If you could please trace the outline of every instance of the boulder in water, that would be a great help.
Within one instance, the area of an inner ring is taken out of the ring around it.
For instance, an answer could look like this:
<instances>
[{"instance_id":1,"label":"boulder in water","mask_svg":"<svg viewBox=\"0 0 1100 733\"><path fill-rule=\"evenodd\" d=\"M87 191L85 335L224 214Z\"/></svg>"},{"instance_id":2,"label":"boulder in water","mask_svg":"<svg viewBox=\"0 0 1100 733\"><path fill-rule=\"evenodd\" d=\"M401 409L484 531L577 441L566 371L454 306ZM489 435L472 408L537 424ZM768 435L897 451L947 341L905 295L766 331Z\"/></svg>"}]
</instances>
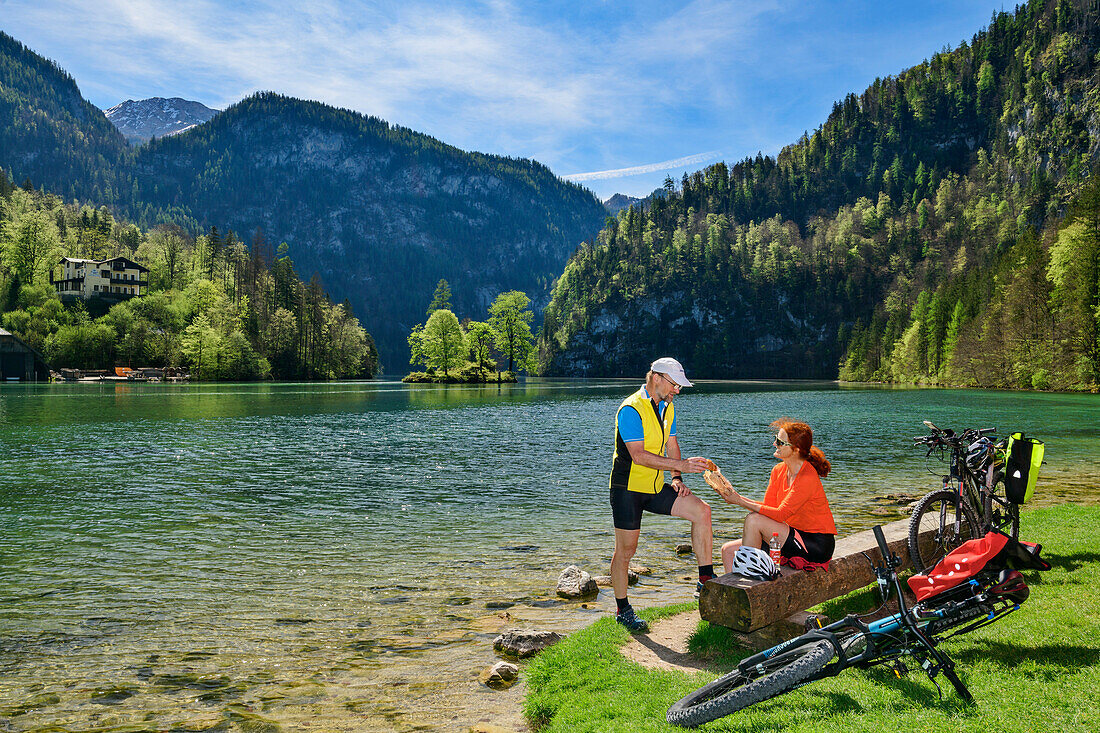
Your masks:
<instances>
[{"instance_id":1,"label":"boulder in water","mask_svg":"<svg viewBox=\"0 0 1100 733\"><path fill-rule=\"evenodd\" d=\"M520 658L527 658L560 641L563 637L555 632L528 630L512 630L499 635L494 641L494 650L509 656Z\"/></svg>"},{"instance_id":2,"label":"boulder in water","mask_svg":"<svg viewBox=\"0 0 1100 733\"><path fill-rule=\"evenodd\" d=\"M599 593L597 584L588 573L574 564L565 568L560 574L557 585L557 595L566 598L581 598Z\"/></svg>"}]
</instances>

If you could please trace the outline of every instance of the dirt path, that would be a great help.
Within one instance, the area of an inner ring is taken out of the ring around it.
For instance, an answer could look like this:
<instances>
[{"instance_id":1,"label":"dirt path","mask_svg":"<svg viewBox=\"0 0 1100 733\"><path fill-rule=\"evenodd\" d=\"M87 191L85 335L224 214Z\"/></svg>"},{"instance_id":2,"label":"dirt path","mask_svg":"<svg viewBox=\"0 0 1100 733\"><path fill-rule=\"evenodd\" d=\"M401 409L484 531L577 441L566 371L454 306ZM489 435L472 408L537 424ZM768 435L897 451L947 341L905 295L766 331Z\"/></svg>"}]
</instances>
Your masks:
<instances>
[{"instance_id":1,"label":"dirt path","mask_svg":"<svg viewBox=\"0 0 1100 733\"><path fill-rule=\"evenodd\" d=\"M635 636L621 648L621 653L628 659L646 667L687 672L692 672L707 669L707 663L689 655L687 647L687 639L696 629L700 620L698 611L692 610L658 621L652 625L649 633Z\"/></svg>"}]
</instances>

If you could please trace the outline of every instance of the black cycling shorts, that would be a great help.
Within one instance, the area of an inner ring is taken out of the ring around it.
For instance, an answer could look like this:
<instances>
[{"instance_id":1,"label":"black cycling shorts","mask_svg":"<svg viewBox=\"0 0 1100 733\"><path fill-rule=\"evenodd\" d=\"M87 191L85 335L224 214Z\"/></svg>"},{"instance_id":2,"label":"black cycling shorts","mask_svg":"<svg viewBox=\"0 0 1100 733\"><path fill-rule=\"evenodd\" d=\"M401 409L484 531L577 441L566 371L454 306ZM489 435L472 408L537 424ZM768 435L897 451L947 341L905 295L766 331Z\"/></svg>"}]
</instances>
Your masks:
<instances>
[{"instance_id":1,"label":"black cycling shorts","mask_svg":"<svg viewBox=\"0 0 1100 733\"><path fill-rule=\"evenodd\" d=\"M670 515L673 504L678 497L678 492L667 482L658 494L647 494L633 491L623 488L612 487L610 491L610 500L615 528L626 530L640 530L642 512L646 511L657 514Z\"/></svg>"},{"instance_id":2,"label":"black cycling shorts","mask_svg":"<svg viewBox=\"0 0 1100 733\"><path fill-rule=\"evenodd\" d=\"M785 557L801 557L811 562L823 563L831 559L835 546L835 535L824 533L816 533L797 531L803 542L798 541L795 531L792 527L780 553ZM765 551L769 551L769 544L765 541L760 548Z\"/></svg>"}]
</instances>

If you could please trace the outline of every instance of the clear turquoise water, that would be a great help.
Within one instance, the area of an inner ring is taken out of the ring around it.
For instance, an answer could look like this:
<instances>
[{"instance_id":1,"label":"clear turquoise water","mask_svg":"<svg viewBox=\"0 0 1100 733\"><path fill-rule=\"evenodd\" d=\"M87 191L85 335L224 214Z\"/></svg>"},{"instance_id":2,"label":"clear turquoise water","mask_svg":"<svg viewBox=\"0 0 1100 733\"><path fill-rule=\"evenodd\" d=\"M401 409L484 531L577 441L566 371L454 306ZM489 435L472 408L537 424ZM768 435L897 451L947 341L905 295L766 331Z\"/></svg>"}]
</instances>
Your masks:
<instances>
[{"instance_id":1,"label":"clear turquoise water","mask_svg":"<svg viewBox=\"0 0 1100 733\"><path fill-rule=\"evenodd\" d=\"M569 631L614 607L607 590L586 607L554 599L556 576L568 563L606 574L612 543L606 486L616 409L635 381L535 381L510 387L406 386L399 383L216 385L1 385L0 394L0 730L203 730L228 723L232 729L463 730L478 719L517 720L522 688L496 694L477 684L476 674L495 660L490 641L503 628L531 626ZM1026 430L1047 440L1047 461L1038 491L1044 501L1093 500L1100 494L1100 396L865 388L830 383L703 383L678 398L678 433L686 454L713 457L740 490L759 499L771 464L769 422L782 415L808 420L835 470L826 483L842 535L894 517L872 515L879 495L899 491L919 493L932 487L941 468L910 446L924 418L946 427L991 426ZM690 535L687 522L652 516L645 521L637 561L653 570L631 594L638 606L689 599L694 562L673 552ZM716 539L735 538L744 513L714 501ZM697 476L690 485L712 497Z\"/></svg>"}]
</instances>

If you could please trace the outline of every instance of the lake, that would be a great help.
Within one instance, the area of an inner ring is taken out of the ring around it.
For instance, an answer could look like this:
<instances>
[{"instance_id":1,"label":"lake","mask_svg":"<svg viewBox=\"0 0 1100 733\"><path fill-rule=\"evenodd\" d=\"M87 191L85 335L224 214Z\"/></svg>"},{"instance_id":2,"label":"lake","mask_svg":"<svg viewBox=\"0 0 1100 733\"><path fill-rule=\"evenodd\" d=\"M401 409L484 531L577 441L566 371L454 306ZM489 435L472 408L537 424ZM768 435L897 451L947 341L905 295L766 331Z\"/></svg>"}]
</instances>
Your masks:
<instances>
[{"instance_id":1,"label":"lake","mask_svg":"<svg viewBox=\"0 0 1100 733\"><path fill-rule=\"evenodd\" d=\"M374 383L186 385L102 384L0 385L0 730L205 730L229 722L232 729L358 731L464 730L478 720L518 721L522 687L497 693L477 684L477 674L496 660L491 640L505 628L532 627L569 632L613 610L610 590L584 606L555 599L556 576L569 563L605 575L613 546L607 487L616 408L641 380L532 380L519 385L445 386ZM702 382L677 398L679 439L686 454L713 458L739 490L760 500L772 464L770 421L783 415L808 421L834 469L825 483L841 535L904 516L876 516L886 493L928 491L944 468L911 445L926 418L943 427L1021 429L1048 442L1037 495L1043 503L1100 497L1100 396L870 387L830 383ZM675 554L675 544L689 541L688 522L647 515L635 561L653 569L630 593L636 607L688 600L694 588L694 561ZM716 544L737 536L744 511L722 504L696 475L688 483L714 506Z\"/></svg>"}]
</instances>

